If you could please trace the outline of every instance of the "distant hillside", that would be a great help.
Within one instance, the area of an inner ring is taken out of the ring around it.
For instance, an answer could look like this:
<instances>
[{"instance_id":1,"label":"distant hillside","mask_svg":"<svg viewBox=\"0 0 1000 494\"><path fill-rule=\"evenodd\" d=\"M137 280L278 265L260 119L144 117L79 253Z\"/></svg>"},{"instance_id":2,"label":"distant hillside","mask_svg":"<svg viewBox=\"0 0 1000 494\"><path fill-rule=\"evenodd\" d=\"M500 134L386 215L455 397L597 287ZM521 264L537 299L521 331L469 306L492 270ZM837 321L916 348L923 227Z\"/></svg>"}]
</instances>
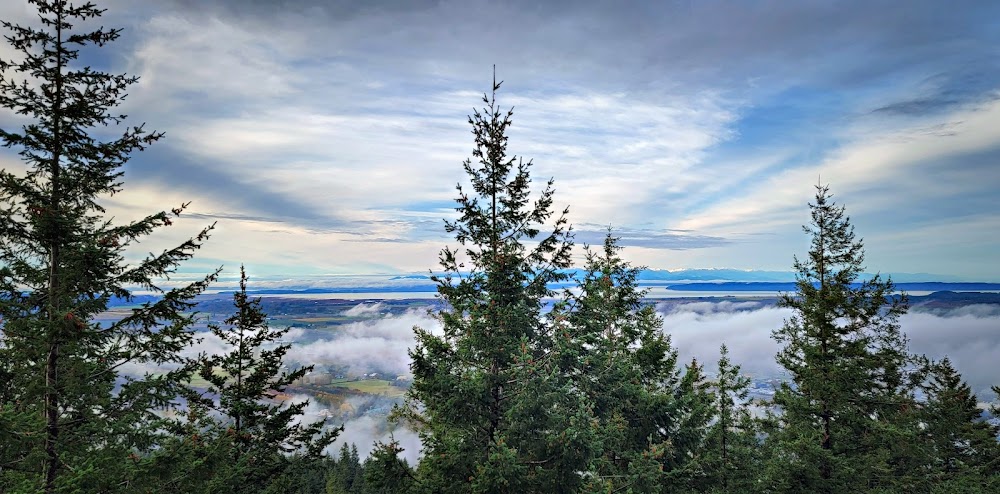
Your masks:
<instances>
[{"instance_id":1,"label":"distant hillside","mask_svg":"<svg viewBox=\"0 0 1000 494\"><path fill-rule=\"evenodd\" d=\"M725 281L721 282L699 283L701 282L671 284L664 287L669 290L690 291L775 291L790 292L795 290L795 282L746 282ZM908 283L896 283L897 289L909 292L927 291L931 292L946 291L1000 291L1000 283L930 282L912 282ZM854 287L861 286L857 282Z\"/></svg>"},{"instance_id":2,"label":"distant hillside","mask_svg":"<svg viewBox=\"0 0 1000 494\"><path fill-rule=\"evenodd\" d=\"M910 305L912 309L920 311L927 311L948 310L960 307L974 305L993 305L1000 306L1000 293L966 292L938 291L925 296L910 296Z\"/></svg>"},{"instance_id":3,"label":"distant hillside","mask_svg":"<svg viewBox=\"0 0 1000 494\"><path fill-rule=\"evenodd\" d=\"M657 290L674 290L690 292L794 291L794 273L783 271L764 271L729 269L690 269L673 271L649 269L640 272L638 278L640 285ZM252 295L301 295L378 293L429 293L437 291L437 284L426 274L403 274L399 275L338 276L318 276L299 279L264 280L252 285L248 292ZM912 292L961 291L985 291L1000 290L1000 283L984 283L941 280L944 276L925 274L893 274L893 279L901 289ZM137 295L131 303L117 298L111 301L110 307L121 307L157 300L157 295ZM211 289L217 293L231 293L238 289L230 281L216 283ZM577 282L571 281L549 285L552 290L574 287ZM573 278L583 277L584 272L578 268L563 271Z\"/></svg>"}]
</instances>

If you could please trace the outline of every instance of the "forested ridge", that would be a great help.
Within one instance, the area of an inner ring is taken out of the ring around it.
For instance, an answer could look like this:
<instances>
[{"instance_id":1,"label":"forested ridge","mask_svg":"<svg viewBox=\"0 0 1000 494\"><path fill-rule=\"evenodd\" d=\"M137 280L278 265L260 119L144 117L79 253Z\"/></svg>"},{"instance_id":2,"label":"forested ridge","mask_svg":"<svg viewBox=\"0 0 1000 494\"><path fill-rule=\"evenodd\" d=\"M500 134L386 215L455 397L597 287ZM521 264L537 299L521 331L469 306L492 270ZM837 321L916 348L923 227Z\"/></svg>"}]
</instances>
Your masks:
<instances>
[{"instance_id":1,"label":"forested ridge","mask_svg":"<svg viewBox=\"0 0 1000 494\"><path fill-rule=\"evenodd\" d=\"M57 0L27 0L39 12L37 26L3 25L15 59L0 61L0 105L28 123L0 130L3 146L18 152L26 171L0 170L0 492L570 493L821 492L1000 493L1000 431L983 420L976 397L949 360L934 361L910 351L899 321L909 303L889 278L865 276L865 248L827 185L817 185L804 232L811 244L805 253L790 253L797 282L778 302L794 314L771 334L782 348L775 358L789 377L769 402L748 401L749 381L721 344L717 364L681 360L662 321L638 284L639 267L628 263L612 229L601 245L585 246L586 266L570 272L574 242L570 208L559 207L554 180L535 184L530 162L507 150L513 111L501 105L496 78L469 119L473 137L473 154L461 165L465 181L457 185L456 216L443 226L456 242L440 252L433 278L443 308L435 313L444 331L415 328L416 344L410 351L413 385L391 419L419 434L423 450L415 466L400 458L399 442L380 443L366 460L353 447L332 448L341 424L303 421L306 403L275 404L271 399L311 369L286 369L285 329L272 328L243 271L229 317L209 329L231 348L222 354L183 356L197 341L195 299L216 281L218 270L189 285L169 289L158 286L209 241L215 225L208 225L177 246L130 263L125 253L187 211L187 204L167 205L137 221L120 223L107 216L100 201L124 188L122 165L164 136L115 112L136 77L95 71L76 62L80 49L99 49L120 37L117 29L77 32L77 24L102 15L100 7ZM157 295L138 300L125 318L104 325L94 320L114 300L132 301L136 288ZM135 378L121 369L138 364L157 369Z\"/></svg>"}]
</instances>

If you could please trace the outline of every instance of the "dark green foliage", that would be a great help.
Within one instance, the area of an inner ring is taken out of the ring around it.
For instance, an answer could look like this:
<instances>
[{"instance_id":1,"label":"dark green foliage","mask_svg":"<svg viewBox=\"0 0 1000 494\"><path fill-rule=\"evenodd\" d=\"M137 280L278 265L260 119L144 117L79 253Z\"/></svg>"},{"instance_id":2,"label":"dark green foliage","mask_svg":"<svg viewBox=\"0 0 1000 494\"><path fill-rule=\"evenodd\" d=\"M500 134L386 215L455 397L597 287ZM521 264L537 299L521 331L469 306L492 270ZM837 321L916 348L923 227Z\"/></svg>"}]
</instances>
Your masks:
<instances>
[{"instance_id":1,"label":"dark green foliage","mask_svg":"<svg viewBox=\"0 0 1000 494\"><path fill-rule=\"evenodd\" d=\"M579 402L545 363L552 351L551 327L542 315L542 298L553 294L546 284L566 279L559 270L569 266L571 245L565 214L556 218L550 232L540 236L541 229L552 217L552 181L531 201L529 164L507 155L507 131L512 113L499 111L494 97L501 84L494 84L492 96L484 96L485 109L469 118L475 139L474 157L463 164L472 186L472 196L459 184L458 220L445 225L463 247L459 250L443 249L440 259L443 276L434 276L440 297L449 307L439 313L445 332L439 336L417 328L417 347L411 352L414 377L407 418L422 436L424 451L418 470L418 488L426 492L552 492L572 488L572 475L580 470L578 446L591 424L577 423L568 415L579 414Z\"/></svg>"},{"instance_id":2,"label":"dark green foliage","mask_svg":"<svg viewBox=\"0 0 1000 494\"><path fill-rule=\"evenodd\" d=\"M761 456L760 452L762 440L759 436L759 425L751 414L748 400L750 377L741 374L740 365L733 365L729 359L728 348L722 344L713 393L713 423L708 427L704 449L698 457L703 476L695 484L698 492L756 492L760 490Z\"/></svg>"},{"instance_id":3,"label":"dark green foliage","mask_svg":"<svg viewBox=\"0 0 1000 494\"><path fill-rule=\"evenodd\" d=\"M341 446L339 456L334 464L327 474L326 487L325 492L328 494L350 494L361 493L363 486L363 471L362 467L356 446L352 444L349 448L346 443Z\"/></svg>"},{"instance_id":4,"label":"dark green foliage","mask_svg":"<svg viewBox=\"0 0 1000 494\"><path fill-rule=\"evenodd\" d=\"M188 420L176 425L180 438L161 452L160 463L174 463L169 475L173 476L187 468L192 468L192 474L181 476L184 483L199 477L205 479L194 485L168 485L168 479L160 479L161 487L189 492L281 492L290 475L288 469L318 459L326 446L334 441L341 428L324 430L324 421L307 424L302 421L307 402L285 404L272 402L290 384L312 370L312 365L289 372L284 369L283 358L291 345L276 345L290 328L274 330L269 327L259 299L252 299L246 294L247 276L241 266L240 289L233 295L236 312L224 321L224 325L209 324L210 331L230 349L227 353L202 356L198 363L198 375L210 384L204 395L188 394L192 412Z\"/></svg>"},{"instance_id":5,"label":"dark green foliage","mask_svg":"<svg viewBox=\"0 0 1000 494\"><path fill-rule=\"evenodd\" d=\"M201 362L199 376L209 382L208 395L219 395L218 401L203 402L225 418L227 427L231 428L236 447L233 453L234 461L260 454L262 458L269 454L302 452L315 457L335 439L339 428L322 433L323 421L307 425L299 421L308 402L301 402L289 405L275 404L268 402L284 391L286 387L312 370L312 365L288 372L285 368L283 360L291 344L275 345L291 328L271 329L258 299L249 298L246 292L247 277L241 265L240 290L233 295L236 312L224 321L224 326L209 324L210 331L233 349L228 354L206 356Z\"/></svg>"},{"instance_id":6,"label":"dark green foliage","mask_svg":"<svg viewBox=\"0 0 1000 494\"><path fill-rule=\"evenodd\" d=\"M403 494L409 492L413 485L414 479L414 473L406 460L398 457L402 450L397 442L391 441L387 443L377 443L369 458L365 460L361 475L363 488L360 492L364 494Z\"/></svg>"},{"instance_id":7,"label":"dark green foliage","mask_svg":"<svg viewBox=\"0 0 1000 494\"><path fill-rule=\"evenodd\" d=\"M39 11L39 28L2 23L18 60L0 60L0 105L29 121L19 130L0 129L3 146L18 150L26 172L0 171L0 322L4 338L0 351L0 418L5 438L0 443L0 491L112 491L126 489L130 453L148 450L154 442L159 420L152 412L171 403L178 374L170 371L133 380L118 374L122 364L161 366L179 362L177 352L190 343L191 301L216 275L185 287L163 291L153 281L168 275L206 240L211 226L180 245L132 265L124 261L125 250L181 213L185 206L122 225L111 224L98 201L121 190L122 168L134 151L140 151L163 136L139 126L127 127L115 138L101 139L126 117L112 112L136 77L98 72L77 63L80 48L101 47L119 37L117 28L78 32L74 25L99 17L102 11L89 2L82 5L56 0L28 0ZM95 315L105 310L110 297L131 298L128 289L136 287L164 295L160 301L143 305L125 319L102 327L92 321Z\"/></svg>"},{"instance_id":8,"label":"dark green foliage","mask_svg":"<svg viewBox=\"0 0 1000 494\"><path fill-rule=\"evenodd\" d=\"M784 478L771 479L790 491L853 492L874 488L901 487L917 472L901 472L893 466L906 463L907 447L915 441L914 401L906 370L912 361L906 349L906 339L900 332L897 319L907 309L905 296L895 296L893 283L878 276L853 287L863 269L863 245L855 236L843 207L831 202L827 187L817 187L816 204L811 204L812 224L803 229L813 238L807 259L795 259L797 292L783 295L779 305L792 309L796 314L772 335L783 347L776 359L790 373L792 382L783 384L773 399L780 412L770 433L776 448L776 469Z\"/></svg>"},{"instance_id":9,"label":"dark green foliage","mask_svg":"<svg viewBox=\"0 0 1000 494\"><path fill-rule=\"evenodd\" d=\"M926 468L930 482L939 489L949 486L961 486L964 492L986 492L989 476L995 483L1000 459L1000 445L997 441L998 429L982 420L982 410L978 408L977 398L952 365L949 359L946 358L932 367L929 380L924 386L928 398L923 407L922 419L925 424L923 432L927 445L929 463Z\"/></svg>"},{"instance_id":10,"label":"dark green foliage","mask_svg":"<svg viewBox=\"0 0 1000 494\"><path fill-rule=\"evenodd\" d=\"M301 455L295 455L288 458L288 464L280 476L269 483L268 488L263 492L278 494L322 494L326 492L327 478L327 473L332 467L332 461L325 456L313 458Z\"/></svg>"},{"instance_id":11,"label":"dark green foliage","mask_svg":"<svg viewBox=\"0 0 1000 494\"><path fill-rule=\"evenodd\" d=\"M662 330L662 322L652 305L643 303L644 291L638 288L637 277L640 270L621 259L618 241L610 233L597 253L587 247L587 263L576 294L568 293L567 303L552 312L556 322L556 353L560 367L583 397L597 426L596 447L587 472L586 489L593 492L614 491L631 489L636 492L659 492L664 482L676 486L700 444L708 418L708 403L698 367L682 377L677 365L677 356Z\"/></svg>"}]
</instances>

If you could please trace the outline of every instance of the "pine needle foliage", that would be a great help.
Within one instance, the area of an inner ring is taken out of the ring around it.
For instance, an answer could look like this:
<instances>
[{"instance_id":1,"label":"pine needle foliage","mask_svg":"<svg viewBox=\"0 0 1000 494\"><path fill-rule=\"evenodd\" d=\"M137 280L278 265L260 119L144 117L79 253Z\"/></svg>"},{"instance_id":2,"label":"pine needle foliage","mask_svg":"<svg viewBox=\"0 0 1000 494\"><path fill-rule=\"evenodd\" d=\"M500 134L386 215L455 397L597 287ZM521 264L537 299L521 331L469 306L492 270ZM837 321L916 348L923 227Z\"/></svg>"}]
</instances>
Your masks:
<instances>
[{"instance_id":1,"label":"pine needle foliage","mask_svg":"<svg viewBox=\"0 0 1000 494\"><path fill-rule=\"evenodd\" d=\"M0 129L0 143L17 151L26 170L0 170L0 323L3 337L0 354L0 422L8 432L0 445L0 490L87 491L109 492L125 488L127 454L149 448L157 432L155 409L167 406L174 399L178 374L170 372L136 378L120 375L124 364L160 366L180 363L178 352L191 342L192 298L205 289L217 273L189 285L169 290L157 286L157 280L168 276L208 239L211 225L181 244L133 263L126 261L126 251L158 228L168 226L188 205L157 212L137 221L117 225L109 219L99 201L122 190L122 169L132 155L164 136L140 126L127 126L118 134L113 131L127 116L114 112L137 77L101 72L79 63L80 50L102 48L119 37L120 29L79 30L77 25L91 23L104 12L91 3L75 4L60 0L28 0L37 12L39 26L23 26L4 21L6 40L17 58L0 60L0 105L26 123L19 129ZM144 304L116 323L100 325L93 320L114 297L130 301L134 287L161 295L158 302Z\"/></svg>"},{"instance_id":2,"label":"pine needle foliage","mask_svg":"<svg viewBox=\"0 0 1000 494\"><path fill-rule=\"evenodd\" d=\"M922 408L923 436L928 443L927 448L929 463L926 467L930 483L940 488L950 486L954 491L975 492L990 492L990 483L995 487L1000 484L997 468L1000 464L1000 444L998 440L999 429L983 419L983 412L979 407L976 395L954 367L949 358L933 364L928 381L923 386L927 398Z\"/></svg>"},{"instance_id":3,"label":"pine needle foliage","mask_svg":"<svg viewBox=\"0 0 1000 494\"><path fill-rule=\"evenodd\" d=\"M568 291L565 307L554 315L562 324L557 325L556 344L560 365L586 403L597 426L594 451L588 465L584 492L627 491L657 493L687 478L686 471L694 452L699 449L708 415L708 403L695 375L682 376L674 350L653 305L643 300L646 292L637 285L640 269L623 260L618 239L609 232L600 248L586 248L586 264L575 291Z\"/></svg>"},{"instance_id":4,"label":"pine needle foliage","mask_svg":"<svg viewBox=\"0 0 1000 494\"><path fill-rule=\"evenodd\" d=\"M902 452L892 450L893 446L912 441L914 430L902 424L915 408L908 368L912 362L905 336L900 332L898 317L908 309L905 295L896 295L893 283L877 275L868 280L858 281L863 270L864 252L862 241L856 238L844 208L833 202L827 187L818 185L814 203L810 204L812 222L803 229L811 238L811 247L805 259L795 258L796 292L782 295L778 306L790 308L795 314L772 337L783 346L776 361L789 372L791 380L779 388L773 400L780 411L776 419L780 427L770 432L780 452L775 460L786 477L782 485L793 491L846 492L878 488L902 481L891 468Z\"/></svg>"},{"instance_id":5,"label":"pine needle foliage","mask_svg":"<svg viewBox=\"0 0 1000 494\"><path fill-rule=\"evenodd\" d=\"M241 265L239 290L233 293L234 313L220 324L209 324L210 332L228 348L227 352L204 356L200 359L198 375L210 384L203 395L192 400L192 406L203 407L211 412L210 426L203 431L206 440L226 444L228 460L217 466L209 492L256 492L282 476L289 466L293 453L297 462L303 462L321 457L324 449L335 440L342 428L325 428L325 420L308 423L303 420L308 401L284 403L276 399L294 382L313 370L312 365L289 370L283 360L291 346L280 341L291 328L271 329L259 298L252 298L247 293L248 276Z\"/></svg>"},{"instance_id":6,"label":"pine needle foliage","mask_svg":"<svg viewBox=\"0 0 1000 494\"><path fill-rule=\"evenodd\" d=\"M408 419L420 432L424 450L416 487L427 492L557 492L554 481L573 469L561 459L573 449L553 450L539 445L540 438L562 432L549 422L571 407L562 385L545 375L542 365L551 351L551 328L543 315L543 298L554 294L547 285L567 279L562 270L570 265L571 237L565 211L554 217L552 180L532 200L530 163L508 155L506 130L510 127L513 111L501 111L495 98L501 84L494 81L491 93L482 97L486 106L469 117L475 144L471 159L462 163L472 189L458 185L457 211L460 218L445 223L445 230L454 235L461 248L445 248L440 255L441 274L433 277L446 308L438 313L443 326L443 335L416 328L416 346L411 352L414 381L409 394Z\"/></svg>"},{"instance_id":7,"label":"pine needle foliage","mask_svg":"<svg viewBox=\"0 0 1000 494\"><path fill-rule=\"evenodd\" d=\"M704 475L695 482L698 492L716 492L720 493L735 492L747 493L759 491L761 447L758 422L751 413L749 397L751 378L741 372L741 367L730 360L728 348L724 343L720 348L720 356L712 389L713 420L707 429L704 448L699 454L698 462Z\"/></svg>"}]
</instances>

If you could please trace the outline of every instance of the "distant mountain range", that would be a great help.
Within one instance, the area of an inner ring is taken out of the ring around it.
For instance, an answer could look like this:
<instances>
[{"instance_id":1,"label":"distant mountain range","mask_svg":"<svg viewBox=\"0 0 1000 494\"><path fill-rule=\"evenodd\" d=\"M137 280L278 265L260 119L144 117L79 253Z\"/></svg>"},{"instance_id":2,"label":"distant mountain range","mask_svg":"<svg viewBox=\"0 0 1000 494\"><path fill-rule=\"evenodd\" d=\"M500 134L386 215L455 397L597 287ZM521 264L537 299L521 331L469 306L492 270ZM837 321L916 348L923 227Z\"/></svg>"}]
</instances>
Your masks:
<instances>
[{"instance_id":1,"label":"distant mountain range","mask_svg":"<svg viewBox=\"0 0 1000 494\"><path fill-rule=\"evenodd\" d=\"M787 292L794 291L796 287L795 282L694 282L690 283L680 283L667 285L663 287L669 290L694 291L704 291L708 292L721 291L774 291ZM1000 283L938 282L902 282L894 284L898 290L909 292L979 291L1000 291ZM859 282L853 286L860 286Z\"/></svg>"},{"instance_id":2,"label":"distant mountain range","mask_svg":"<svg viewBox=\"0 0 1000 494\"><path fill-rule=\"evenodd\" d=\"M744 270L721 268L712 269L657 270L649 269L640 272L638 280L642 286L658 289L716 292L721 291L794 291L795 273L787 271ZM429 274L401 274L393 275L337 276L316 276L291 279L287 278L277 279L259 278L250 282L249 292L260 295L278 295L344 293L401 293L434 292L437 287ZM894 273L892 278L903 291L989 291L1000 290L1000 283L971 282L952 276L917 273ZM215 283L210 292L223 293L235 291L239 288L232 279ZM572 269L564 271L574 277L584 274L582 269ZM571 282L551 286L555 289L574 286ZM147 301L153 297L140 296L140 301ZM861 279L871 278L871 274L864 274ZM113 305L122 305L120 300Z\"/></svg>"},{"instance_id":3,"label":"distant mountain range","mask_svg":"<svg viewBox=\"0 0 1000 494\"><path fill-rule=\"evenodd\" d=\"M795 273L790 271L743 270L723 268L712 268L708 269L658 270L647 269L640 272L639 281L667 281L690 282L710 281L743 282L793 282L795 278ZM954 276L930 274L926 273L895 273L890 275L895 283L911 282L960 282L967 281ZM861 279L870 279L875 274L863 273ZM883 277L890 274L882 273Z\"/></svg>"},{"instance_id":4,"label":"distant mountain range","mask_svg":"<svg viewBox=\"0 0 1000 494\"><path fill-rule=\"evenodd\" d=\"M796 273L789 271L745 270L726 268L706 268L699 269L665 270L650 269L642 270L638 277L638 281L655 282L660 281L683 282L794 282ZM891 276L894 282L900 283L907 282L964 282L968 281L955 276L921 273L881 273L882 277ZM389 278L393 280L429 280L429 275L406 275ZM563 271L571 275L576 275L584 273L582 269L577 268ZM863 273L861 279L870 279L875 274L869 273Z\"/></svg>"},{"instance_id":5,"label":"distant mountain range","mask_svg":"<svg viewBox=\"0 0 1000 494\"><path fill-rule=\"evenodd\" d=\"M795 290L795 282L737 282L729 281L707 282L680 282L666 283L661 280L656 280L652 283L648 280L640 280L640 286L651 288L690 292L790 292ZM249 294L264 295L302 295L315 294L398 293L436 292L436 285L429 283L394 286L390 285L293 289L271 288L256 290L248 290ZM896 283L897 289L908 292L981 291L1000 291L1000 283L973 283L961 282L957 283L937 282ZM559 289L573 287L574 283L551 284L552 289ZM228 290L221 290L217 293L224 293Z\"/></svg>"}]
</instances>

